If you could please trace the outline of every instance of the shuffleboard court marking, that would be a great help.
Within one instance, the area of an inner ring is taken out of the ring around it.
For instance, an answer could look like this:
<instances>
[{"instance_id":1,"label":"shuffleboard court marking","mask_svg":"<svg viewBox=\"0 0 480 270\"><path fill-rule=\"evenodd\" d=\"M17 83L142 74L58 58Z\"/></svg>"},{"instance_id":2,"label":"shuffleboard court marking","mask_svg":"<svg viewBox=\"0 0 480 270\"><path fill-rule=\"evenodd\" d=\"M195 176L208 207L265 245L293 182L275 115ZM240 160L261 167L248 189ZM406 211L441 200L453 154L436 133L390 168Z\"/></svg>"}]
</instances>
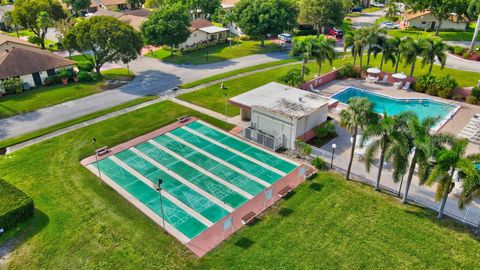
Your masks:
<instances>
[{"instance_id":1,"label":"shuffleboard court marking","mask_svg":"<svg viewBox=\"0 0 480 270\"><path fill-rule=\"evenodd\" d=\"M248 143L239 138L234 135L222 130L215 127L210 124L200 120L195 121L214 130L232 138L238 141L243 143L247 143L248 145L257 149L260 150L265 153L281 159L286 162L298 166L296 167L303 165L295 161L288 159L288 158L278 154L271 153L261 147L257 145L252 143Z\"/></svg>"},{"instance_id":2,"label":"shuffleboard court marking","mask_svg":"<svg viewBox=\"0 0 480 270\"><path fill-rule=\"evenodd\" d=\"M250 156L245 154L217 141L210 138L192 129L185 126L184 126L180 128L208 141L233 153L250 161L277 174L281 176L282 177L286 176L287 174L281 171Z\"/></svg>"},{"instance_id":3,"label":"shuffleboard court marking","mask_svg":"<svg viewBox=\"0 0 480 270\"><path fill-rule=\"evenodd\" d=\"M130 150L150 163L159 169L168 174L190 188L203 196L216 204L226 210L230 213L234 211L234 208L228 205L202 189L189 181L180 176L173 171L167 168L146 155L142 152L135 148L130 148Z\"/></svg>"},{"instance_id":4,"label":"shuffleboard court marking","mask_svg":"<svg viewBox=\"0 0 480 270\"><path fill-rule=\"evenodd\" d=\"M209 185L209 189L213 192L213 191L219 189L222 185L227 187L237 193L241 195L249 200L253 199L253 195L252 195L232 184L227 182L224 180L202 168L186 159L174 152L156 142L152 140L149 140L149 144L150 143L159 149L171 155L177 159L183 162L199 171L201 173L213 179L219 183L218 188L216 188L210 189L215 185Z\"/></svg>"},{"instance_id":5,"label":"shuffleboard court marking","mask_svg":"<svg viewBox=\"0 0 480 270\"><path fill-rule=\"evenodd\" d=\"M125 198L138 209L151 219L158 225L163 228L183 244L188 243L191 239L182 233L171 224L150 209L144 204L131 194L106 175L102 173L101 177L102 181L106 183L111 187L123 197ZM100 178L97 167L95 167L93 163L85 167L89 170L95 175ZM164 228L163 223L166 223Z\"/></svg>"},{"instance_id":6,"label":"shuffleboard court marking","mask_svg":"<svg viewBox=\"0 0 480 270\"><path fill-rule=\"evenodd\" d=\"M185 204L165 190L163 188L161 191L162 196L164 196L173 203L186 212L201 222L208 227L212 226L213 223L196 211ZM111 156L110 159L114 161L117 164L124 169L129 172L147 185L154 190L156 189L156 186L149 180L144 176L126 164L115 156ZM168 216L167 212L164 213ZM172 211L176 210L172 208Z\"/></svg>"},{"instance_id":7,"label":"shuffleboard court marking","mask_svg":"<svg viewBox=\"0 0 480 270\"><path fill-rule=\"evenodd\" d=\"M248 178L253 180L262 185L266 187L270 187L272 185L267 182L237 167L227 162L229 160L235 157L235 156L225 160L223 160L208 153L202 149L201 149L190 143L175 135L170 133L166 133L165 136L167 136L182 143L203 155L217 162L218 163L223 165L243 175Z\"/></svg>"}]
</instances>

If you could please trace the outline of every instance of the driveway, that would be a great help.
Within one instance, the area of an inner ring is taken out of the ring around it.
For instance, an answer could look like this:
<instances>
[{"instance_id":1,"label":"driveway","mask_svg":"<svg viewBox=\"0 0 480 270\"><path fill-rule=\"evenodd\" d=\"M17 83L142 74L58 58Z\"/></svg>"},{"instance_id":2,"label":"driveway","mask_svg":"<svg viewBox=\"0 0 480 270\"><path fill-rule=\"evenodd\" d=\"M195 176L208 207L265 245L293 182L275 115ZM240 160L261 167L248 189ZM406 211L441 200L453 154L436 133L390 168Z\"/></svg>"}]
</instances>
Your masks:
<instances>
[{"instance_id":1,"label":"driveway","mask_svg":"<svg viewBox=\"0 0 480 270\"><path fill-rule=\"evenodd\" d=\"M45 108L32 112L15 116L0 120L0 140L11 138L33 131L44 128L124 103L145 95L168 95L173 93L170 89L180 84L193 81L225 72L255 65L288 58L287 52L285 52L260 55L253 55L236 59L215 63L195 66L166 64L156 59L143 56L130 64L130 69L137 74L136 78L130 83L122 87L53 106Z\"/></svg>"},{"instance_id":2,"label":"driveway","mask_svg":"<svg viewBox=\"0 0 480 270\"><path fill-rule=\"evenodd\" d=\"M380 10L375 12L367 13L362 13L361 16L355 17L351 17L352 22L352 26L355 30L359 28L373 26L376 20L384 16L385 14L385 10Z\"/></svg>"}]
</instances>

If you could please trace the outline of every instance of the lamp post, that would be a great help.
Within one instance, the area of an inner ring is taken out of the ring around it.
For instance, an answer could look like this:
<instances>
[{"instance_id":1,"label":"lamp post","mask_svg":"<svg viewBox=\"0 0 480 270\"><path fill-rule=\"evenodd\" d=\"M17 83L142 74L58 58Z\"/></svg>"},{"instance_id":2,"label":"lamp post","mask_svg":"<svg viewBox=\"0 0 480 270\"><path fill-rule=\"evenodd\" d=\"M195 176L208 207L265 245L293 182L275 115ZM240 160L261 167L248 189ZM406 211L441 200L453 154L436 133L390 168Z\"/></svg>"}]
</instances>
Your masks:
<instances>
[{"instance_id":1,"label":"lamp post","mask_svg":"<svg viewBox=\"0 0 480 270\"><path fill-rule=\"evenodd\" d=\"M228 103L226 89L224 90L225 92L224 91L225 101L225 128L227 128L228 122Z\"/></svg>"},{"instance_id":2,"label":"lamp post","mask_svg":"<svg viewBox=\"0 0 480 270\"><path fill-rule=\"evenodd\" d=\"M163 180L162 179L158 179L158 183L157 188L156 190L158 191L160 200L160 205L162 216L162 220L164 232L167 233L165 225L165 215L163 205L163 201L161 191L162 190L161 186L163 182Z\"/></svg>"},{"instance_id":3,"label":"lamp post","mask_svg":"<svg viewBox=\"0 0 480 270\"><path fill-rule=\"evenodd\" d=\"M332 170L333 166L333 162L335 150L337 147L337 146L334 142L332 145L332 149L331 162L330 167Z\"/></svg>"},{"instance_id":4,"label":"lamp post","mask_svg":"<svg viewBox=\"0 0 480 270\"><path fill-rule=\"evenodd\" d=\"M98 159L98 154L96 148L96 138L93 138L92 141L95 154L96 164L98 171L99 176L101 181L102 181L102 178L101 171Z\"/></svg>"}]
</instances>

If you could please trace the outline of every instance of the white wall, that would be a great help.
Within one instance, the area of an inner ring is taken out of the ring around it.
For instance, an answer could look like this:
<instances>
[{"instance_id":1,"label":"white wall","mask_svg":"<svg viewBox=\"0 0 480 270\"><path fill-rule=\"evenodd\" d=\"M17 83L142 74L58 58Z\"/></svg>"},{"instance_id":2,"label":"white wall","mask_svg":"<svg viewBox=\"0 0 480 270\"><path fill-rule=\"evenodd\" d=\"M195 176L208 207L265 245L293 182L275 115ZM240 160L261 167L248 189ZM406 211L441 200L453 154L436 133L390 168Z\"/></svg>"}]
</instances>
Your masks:
<instances>
[{"instance_id":1,"label":"white wall","mask_svg":"<svg viewBox=\"0 0 480 270\"><path fill-rule=\"evenodd\" d=\"M319 125L327 120L328 112L328 105L323 106L317 109L317 110L306 117L305 117L298 119L298 121L296 133L296 137L302 136L302 135L318 126Z\"/></svg>"},{"instance_id":2,"label":"white wall","mask_svg":"<svg viewBox=\"0 0 480 270\"><path fill-rule=\"evenodd\" d=\"M183 43L178 46L180 49L185 48L189 46L191 47L192 46L199 43L209 41L211 35L213 35L216 37L212 40L225 40L227 37L227 31L213 34L208 34L208 33L199 30L195 30L197 31L192 32L186 42ZM223 35L221 39L218 38L220 34Z\"/></svg>"},{"instance_id":3,"label":"white wall","mask_svg":"<svg viewBox=\"0 0 480 270\"><path fill-rule=\"evenodd\" d=\"M20 80L21 79L23 83L28 83L32 88L35 87L36 87L32 74L30 74L26 75L20 76ZM42 80L42 84L48 76L48 75L47 71L42 71L44 72L40 72L40 76ZM65 68L69 68L71 67L67 67ZM58 69L55 70L58 71Z\"/></svg>"},{"instance_id":4,"label":"white wall","mask_svg":"<svg viewBox=\"0 0 480 270\"><path fill-rule=\"evenodd\" d=\"M431 27L432 21L436 23L435 30L438 25L438 21L432 14L428 14L423 16L412 19L408 21L409 22L405 21L404 22L407 27L413 27L421 29L425 29L426 28L430 29ZM442 23L441 30L450 29L462 31L465 31L466 29L467 24L464 22L460 23L456 23L449 20L444 20Z\"/></svg>"}]
</instances>

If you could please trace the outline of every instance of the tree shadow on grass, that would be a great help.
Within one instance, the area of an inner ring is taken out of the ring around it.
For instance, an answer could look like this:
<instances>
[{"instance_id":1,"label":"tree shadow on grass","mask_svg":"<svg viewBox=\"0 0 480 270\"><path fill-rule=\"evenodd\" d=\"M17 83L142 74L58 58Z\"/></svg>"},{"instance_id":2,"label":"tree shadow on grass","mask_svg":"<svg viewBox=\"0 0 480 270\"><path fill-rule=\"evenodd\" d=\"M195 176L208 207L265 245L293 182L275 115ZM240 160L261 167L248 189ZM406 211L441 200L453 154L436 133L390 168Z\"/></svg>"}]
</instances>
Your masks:
<instances>
[{"instance_id":1,"label":"tree shadow on grass","mask_svg":"<svg viewBox=\"0 0 480 270\"><path fill-rule=\"evenodd\" d=\"M290 208L283 207L278 210L278 214L283 217L287 217L291 215L294 211L294 210Z\"/></svg>"},{"instance_id":2,"label":"tree shadow on grass","mask_svg":"<svg viewBox=\"0 0 480 270\"><path fill-rule=\"evenodd\" d=\"M50 220L48 216L40 210L35 208L33 217L26 221L20 224L17 228L17 230L7 231L5 235L0 238L0 260L5 257L12 252L18 247L24 243L29 239L41 231L49 224ZM5 237L5 239L1 238Z\"/></svg>"},{"instance_id":3,"label":"tree shadow on grass","mask_svg":"<svg viewBox=\"0 0 480 270\"><path fill-rule=\"evenodd\" d=\"M234 245L244 249L248 249L249 248L255 243L254 241L250 239L245 237L242 237L234 243Z\"/></svg>"},{"instance_id":4,"label":"tree shadow on grass","mask_svg":"<svg viewBox=\"0 0 480 270\"><path fill-rule=\"evenodd\" d=\"M321 191L321 190L323 187L324 186L320 183L316 182L312 182L309 186L309 189L316 191Z\"/></svg>"}]
</instances>

